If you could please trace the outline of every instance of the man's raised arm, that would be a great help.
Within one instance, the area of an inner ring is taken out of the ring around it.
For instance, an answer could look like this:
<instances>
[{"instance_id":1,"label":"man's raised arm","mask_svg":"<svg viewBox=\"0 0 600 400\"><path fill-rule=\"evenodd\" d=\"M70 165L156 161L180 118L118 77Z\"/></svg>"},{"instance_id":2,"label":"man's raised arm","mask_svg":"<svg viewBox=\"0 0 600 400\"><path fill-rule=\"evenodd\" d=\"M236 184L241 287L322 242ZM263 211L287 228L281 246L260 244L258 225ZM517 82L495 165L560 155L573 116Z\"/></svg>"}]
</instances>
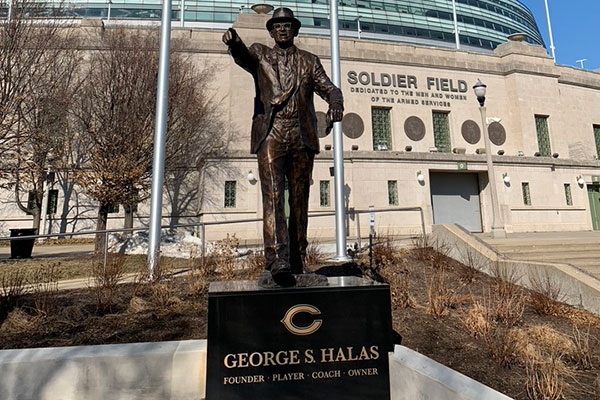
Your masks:
<instances>
[{"instance_id":1,"label":"man's raised arm","mask_svg":"<svg viewBox=\"0 0 600 400\"><path fill-rule=\"evenodd\" d=\"M228 46L229 52L232 56L237 64L253 75L254 74L258 63L257 58L254 54L250 52L237 33L235 29L229 28L224 34L222 38L223 42Z\"/></svg>"}]
</instances>

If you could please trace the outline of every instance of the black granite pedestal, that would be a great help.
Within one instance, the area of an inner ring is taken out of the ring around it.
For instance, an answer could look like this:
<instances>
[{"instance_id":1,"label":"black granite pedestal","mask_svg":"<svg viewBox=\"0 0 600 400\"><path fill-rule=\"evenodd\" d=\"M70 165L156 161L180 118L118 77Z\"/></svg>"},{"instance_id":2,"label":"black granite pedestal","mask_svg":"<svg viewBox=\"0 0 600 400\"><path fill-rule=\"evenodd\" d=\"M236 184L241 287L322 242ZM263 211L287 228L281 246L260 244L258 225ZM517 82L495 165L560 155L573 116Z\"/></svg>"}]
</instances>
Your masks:
<instances>
[{"instance_id":1,"label":"black granite pedestal","mask_svg":"<svg viewBox=\"0 0 600 400\"><path fill-rule=\"evenodd\" d=\"M210 285L209 300L207 384L206 395L207 400L267 399L288 400L294 399L361 400L369 399L386 400L390 399L388 352L393 351L389 286L354 277L329 278L329 286L269 289L260 289L256 282L218 282Z\"/></svg>"}]
</instances>

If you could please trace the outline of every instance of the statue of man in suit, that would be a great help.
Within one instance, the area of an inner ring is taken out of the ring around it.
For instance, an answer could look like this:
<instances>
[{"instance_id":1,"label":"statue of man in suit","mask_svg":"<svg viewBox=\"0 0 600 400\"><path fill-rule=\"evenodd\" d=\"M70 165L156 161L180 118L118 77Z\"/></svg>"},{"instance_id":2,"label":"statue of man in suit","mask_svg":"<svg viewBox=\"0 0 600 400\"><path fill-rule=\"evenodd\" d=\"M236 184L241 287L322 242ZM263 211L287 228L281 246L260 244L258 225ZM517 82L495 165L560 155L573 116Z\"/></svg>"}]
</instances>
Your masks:
<instances>
[{"instance_id":1,"label":"statue of man in suit","mask_svg":"<svg viewBox=\"0 0 600 400\"><path fill-rule=\"evenodd\" d=\"M329 126L343 118L343 99L341 91L328 78L317 56L294 46L294 39L298 34L301 23L289 8L277 8L265 25L276 43L272 48L255 42L248 49L234 29L230 29L223 35L223 39L236 63L252 75L255 85L254 112L251 131L251 152L257 155L263 202L264 239L266 268L271 274L275 282L283 286L293 286L296 282L293 274L303 274L305 266L304 262L307 246L308 200L314 157L319 151L316 118L313 101L313 92L317 94L329 103L327 122ZM284 213L284 194L286 178L288 183L290 212L288 225Z\"/></svg>"}]
</instances>

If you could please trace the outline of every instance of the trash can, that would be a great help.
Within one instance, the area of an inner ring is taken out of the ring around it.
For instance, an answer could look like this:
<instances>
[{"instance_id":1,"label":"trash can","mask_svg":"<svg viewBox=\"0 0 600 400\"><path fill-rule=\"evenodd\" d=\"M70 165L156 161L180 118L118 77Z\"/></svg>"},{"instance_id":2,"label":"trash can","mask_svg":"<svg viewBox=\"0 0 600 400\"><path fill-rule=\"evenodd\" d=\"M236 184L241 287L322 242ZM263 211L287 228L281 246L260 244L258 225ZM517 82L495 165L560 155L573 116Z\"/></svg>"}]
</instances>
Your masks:
<instances>
[{"instance_id":1,"label":"trash can","mask_svg":"<svg viewBox=\"0 0 600 400\"><path fill-rule=\"evenodd\" d=\"M22 240L10 240L10 251L12 259L19 258L31 258L32 250L34 245L35 239L24 239ZM10 237L16 237L29 236L36 235L36 228L21 228L19 229L10 229Z\"/></svg>"}]
</instances>

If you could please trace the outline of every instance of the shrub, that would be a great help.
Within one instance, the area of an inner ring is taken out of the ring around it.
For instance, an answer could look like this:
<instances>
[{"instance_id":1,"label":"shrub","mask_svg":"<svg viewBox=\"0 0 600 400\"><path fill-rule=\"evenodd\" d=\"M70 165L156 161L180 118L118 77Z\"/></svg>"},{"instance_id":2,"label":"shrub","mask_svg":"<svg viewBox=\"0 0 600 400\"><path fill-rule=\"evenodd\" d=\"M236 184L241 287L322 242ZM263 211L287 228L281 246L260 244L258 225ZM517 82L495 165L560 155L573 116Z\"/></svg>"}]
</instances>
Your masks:
<instances>
[{"instance_id":1,"label":"shrub","mask_svg":"<svg viewBox=\"0 0 600 400\"><path fill-rule=\"evenodd\" d=\"M540 274L538 273L530 273L529 278L532 290L530 293L529 300L530 304L536 313L544 315L558 315L558 314L562 307L561 303L564 299L564 295L562 291L562 287L559 281L552 278L548 272Z\"/></svg>"}]
</instances>

